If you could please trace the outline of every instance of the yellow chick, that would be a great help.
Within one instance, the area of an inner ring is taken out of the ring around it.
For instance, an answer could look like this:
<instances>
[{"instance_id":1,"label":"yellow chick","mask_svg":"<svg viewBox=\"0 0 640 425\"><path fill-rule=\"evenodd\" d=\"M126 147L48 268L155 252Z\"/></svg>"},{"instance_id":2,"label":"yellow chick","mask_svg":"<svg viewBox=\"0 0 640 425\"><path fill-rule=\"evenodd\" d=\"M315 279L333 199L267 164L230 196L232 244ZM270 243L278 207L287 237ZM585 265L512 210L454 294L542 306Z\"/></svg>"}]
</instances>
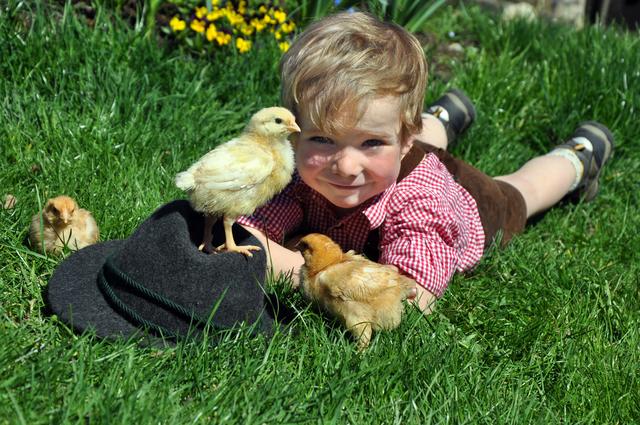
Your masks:
<instances>
[{"instance_id":1,"label":"yellow chick","mask_svg":"<svg viewBox=\"0 0 640 425\"><path fill-rule=\"evenodd\" d=\"M344 254L339 245L325 235L317 234L310 234L301 239L298 246L301 250L305 262L301 269L301 287L304 297L318 306L324 312L338 319L351 333L356 340L360 351L364 350L369 344L373 330L392 330L400 324L403 311L403 300L416 298L416 281L401 274L395 266L376 263L351 251Z\"/></svg>"},{"instance_id":2,"label":"yellow chick","mask_svg":"<svg viewBox=\"0 0 640 425\"><path fill-rule=\"evenodd\" d=\"M49 253L60 253L65 245L72 250L77 250L97 242L99 238L99 230L96 222L90 212L79 207L75 200L68 196L63 195L48 200L43 210L32 217L29 234L29 241L32 249L43 250Z\"/></svg>"},{"instance_id":3,"label":"yellow chick","mask_svg":"<svg viewBox=\"0 0 640 425\"><path fill-rule=\"evenodd\" d=\"M216 219L222 215L225 234L225 244L217 248L252 256L251 251L261 249L256 246L236 246L232 233L232 225L239 216L252 214L258 207L264 204L283 189L290 182L294 167L294 153L288 138L291 134L300 131L292 112L280 107L272 107L260 110L253 116L241 134L207 153L187 170L178 174L175 180L176 186L188 193L192 207L197 211L204 213L206 218L203 239L199 249L209 253L213 251L212 242L212 229Z\"/></svg>"}]
</instances>

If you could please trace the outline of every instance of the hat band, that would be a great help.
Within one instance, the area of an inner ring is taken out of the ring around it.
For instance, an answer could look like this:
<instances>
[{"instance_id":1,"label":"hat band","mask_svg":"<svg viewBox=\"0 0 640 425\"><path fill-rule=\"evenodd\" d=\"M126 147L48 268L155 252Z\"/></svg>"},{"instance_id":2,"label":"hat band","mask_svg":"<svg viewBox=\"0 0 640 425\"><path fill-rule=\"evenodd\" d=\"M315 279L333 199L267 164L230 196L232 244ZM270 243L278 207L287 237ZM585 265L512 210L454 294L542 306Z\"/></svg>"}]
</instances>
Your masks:
<instances>
[{"instance_id":1,"label":"hat band","mask_svg":"<svg viewBox=\"0 0 640 425\"><path fill-rule=\"evenodd\" d=\"M163 308L179 315L186 319L192 324L202 327L209 325L216 329L219 329L215 325L179 304L153 291L139 283L117 267L112 261L113 255L108 257L100 270L98 274L98 285L109 302L131 321L165 337L178 338L179 334L163 326L145 318L133 309L117 295L112 285L117 285L130 289L139 296ZM224 294L218 302L218 303L224 298ZM215 312L217 306L212 310ZM106 278L108 273L109 279Z\"/></svg>"}]
</instances>

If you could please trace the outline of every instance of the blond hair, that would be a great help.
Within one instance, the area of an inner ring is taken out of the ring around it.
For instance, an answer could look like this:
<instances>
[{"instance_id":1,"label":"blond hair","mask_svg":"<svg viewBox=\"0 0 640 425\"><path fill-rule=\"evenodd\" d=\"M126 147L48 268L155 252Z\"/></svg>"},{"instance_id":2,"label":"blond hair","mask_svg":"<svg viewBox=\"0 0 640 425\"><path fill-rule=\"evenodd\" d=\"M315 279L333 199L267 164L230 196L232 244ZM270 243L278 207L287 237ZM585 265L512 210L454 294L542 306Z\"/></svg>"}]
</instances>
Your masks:
<instances>
[{"instance_id":1,"label":"blond hair","mask_svg":"<svg viewBox=\"0 0 640 425\"><path fill-rule=\"evenodd\" d=\"M396 96L400 103L401 141L406 141L411 134L419 133L422 128L421 116L427 77L427 64L423 49L417 39L403 28L393 23L382 22L372 15L361 12L343 12L325 18L310 25L300 36L283 57L280 66L282 84L281 101L298 116L304 111L316 127L329 134L333 134L351 126L360 118L368 101L382 96Z\"/></svg>"}]
</instances>

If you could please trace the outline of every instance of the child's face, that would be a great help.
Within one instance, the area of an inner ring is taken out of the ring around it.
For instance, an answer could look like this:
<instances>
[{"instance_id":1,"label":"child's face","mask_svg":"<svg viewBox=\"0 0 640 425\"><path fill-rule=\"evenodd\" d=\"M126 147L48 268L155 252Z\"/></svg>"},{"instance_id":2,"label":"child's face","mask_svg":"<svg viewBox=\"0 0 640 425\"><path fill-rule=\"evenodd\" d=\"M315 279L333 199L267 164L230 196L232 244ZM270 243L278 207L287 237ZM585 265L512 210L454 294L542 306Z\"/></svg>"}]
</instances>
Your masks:
<instances>
[{"instance_id":1,"label":"child's face","mask_svg":"<svg viewBox=\"0 0 640 425\"><path fill-rule=\"evenodd\" d=\"M296 146L296 161L297 169L304 182L331 202L338 212L345 213L385 190L396 181L399 173L401 160L410 148L410 144L401 145L400 136L400 110L398 98L393 97L383 97L370 102L362 117L353 127L338 134L325 134L314 126L309 118L303 114L300 118L301 133Z\"/></svg>"}]
</instances>

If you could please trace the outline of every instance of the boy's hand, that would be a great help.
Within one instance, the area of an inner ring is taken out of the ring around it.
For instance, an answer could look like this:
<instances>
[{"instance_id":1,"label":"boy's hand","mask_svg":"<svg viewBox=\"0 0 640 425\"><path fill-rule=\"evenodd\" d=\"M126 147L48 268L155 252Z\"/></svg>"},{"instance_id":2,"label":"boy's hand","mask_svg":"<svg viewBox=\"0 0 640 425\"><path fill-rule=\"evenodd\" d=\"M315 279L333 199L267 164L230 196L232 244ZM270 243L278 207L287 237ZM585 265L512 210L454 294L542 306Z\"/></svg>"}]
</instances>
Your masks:
<instances>
[{"instance_id":1,"label":"boy's hand","mask_svg":"<svg viewBox=\"0 0 640 425\"><path fill-rule=\"evenodd\" d=\"M436 296L421 286L416 284L416 297L412 301L413 304L421 310L424 315L428 315L432 313L435 308L435 304L437 300Z\"/></svg>"},{"instance_id":2,"label":"boy's hand","mask_svg":"<svg viewBox=\"0 0 640 425\"><path fill-rule=\"evenodd\" d=\"M268 240L264 233L257 229L247 226L242 226L248 231L256 237L262 244L268 252L274 272L276 273L292 273L292 286L295 290L299 285L299 275L300 267L305 263L301 253L293 250L289 248L290 244L283 246L271 240Z\"/></svg>"}]
</instances>

